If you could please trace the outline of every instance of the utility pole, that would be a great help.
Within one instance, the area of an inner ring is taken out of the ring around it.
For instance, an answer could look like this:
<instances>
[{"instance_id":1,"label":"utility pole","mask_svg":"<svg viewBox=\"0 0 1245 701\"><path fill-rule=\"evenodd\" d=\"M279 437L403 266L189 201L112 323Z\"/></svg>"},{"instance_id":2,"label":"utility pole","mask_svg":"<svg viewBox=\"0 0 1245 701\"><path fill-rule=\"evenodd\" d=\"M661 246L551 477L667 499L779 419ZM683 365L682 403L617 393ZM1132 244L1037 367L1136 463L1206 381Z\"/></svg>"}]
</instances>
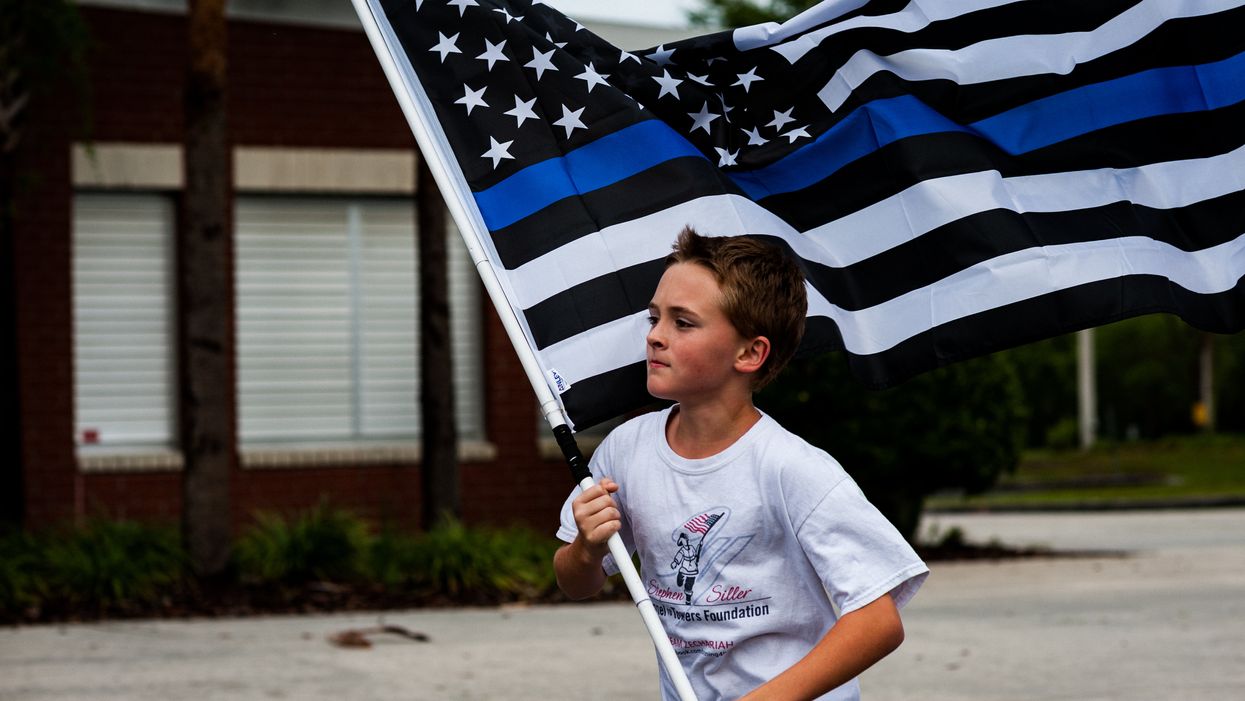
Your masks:
<instances>
[{"instance_id":1,"label":"utility pole","mask_svg":"<svg viewBox=\"0 0 1245 701\"><path fill-rule=\"evenodd\" d=\"M1199 362L1199 401L1194 409L1194 424L1204 432L1211 433L1215 431L1214 381L1214 334L1202 331Z\"/></svg>"},{"instance_id":2,"label":"utility pole","mask_svg":"<svg viewBox=\"0 0 1245 701\"><path fill-rule=\"evenodd\" d=\"M1080 445L1083 450L1089 449L1095 443L1097 425L1096 373L1094 347L1094 329L1090 328L1077 332L1078 398Z\"/></svg>"}]
</instances>

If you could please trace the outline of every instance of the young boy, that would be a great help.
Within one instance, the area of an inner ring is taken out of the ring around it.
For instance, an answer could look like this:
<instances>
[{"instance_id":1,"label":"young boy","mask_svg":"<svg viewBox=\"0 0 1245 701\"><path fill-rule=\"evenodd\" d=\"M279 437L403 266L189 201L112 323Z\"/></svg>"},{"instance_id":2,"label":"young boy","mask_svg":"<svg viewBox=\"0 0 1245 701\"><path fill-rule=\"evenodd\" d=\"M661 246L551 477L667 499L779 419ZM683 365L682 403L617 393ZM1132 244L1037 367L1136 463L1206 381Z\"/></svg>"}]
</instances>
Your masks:
<instances>
[{"instance_id":1,"label":"young boy","mask_svg":"<svg viewBox=\"0 0 1245 701\"><path fill-rule=\"evenodd\" d=\"M653 396L678 402L668 409L641 416L615 429L595 452L591 466L600 483L581 493L576 489L563 508L558 537L567 542L553 560L560 588L575 599L594 595L615 568L605 542L618 531L630 550L640 552L642 578L700 701L723 699L859 699L856 676L896 648L904 637L898 609L914 595L929 571L901 536L869 502L835 460L784 429L753 406L752 393L775 377L793 354L802 335L807 304L801 271L781 250L749 238L708 238L684 229L649 306L651 329L647 336L647 389ZM663 669L661 684L664 699L678 698Z\"/></svg>"}]
</instances>

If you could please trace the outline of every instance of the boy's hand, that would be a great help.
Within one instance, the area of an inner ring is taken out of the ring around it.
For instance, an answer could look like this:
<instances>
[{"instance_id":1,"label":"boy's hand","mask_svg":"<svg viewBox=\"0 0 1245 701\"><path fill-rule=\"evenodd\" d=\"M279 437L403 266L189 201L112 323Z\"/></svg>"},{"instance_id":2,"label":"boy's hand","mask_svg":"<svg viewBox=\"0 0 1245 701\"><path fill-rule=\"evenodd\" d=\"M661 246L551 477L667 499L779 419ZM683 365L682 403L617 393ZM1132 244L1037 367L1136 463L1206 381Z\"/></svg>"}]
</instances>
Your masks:
<instances>
[{"instance_id":1,"label":"boy's hand","mask_svg":"<svg viewBox=\"0 0 1245 701\"><path fill-rule=\"evenodd\" d=\"M578 530L577 540L586 553L598 560L608 553L607 540L621 528L620 512L614 500L610 495L618 491L619 485L608 477L603 477L599 483L586 490L573 500L572 507L573 513Z\"/></svg>"},{"instance_id":2,"label":"boy's hand","mask_svg":"<svg viewBox=\"0 0 1245 701\"><path fill-rule=\"evenodd\" d=\"M619 485L607 477L583 492L572 501L572 510L578 531L575 541L559 548L554 557L554 568L559 586L570 598L581 599L595 595L603 586L606 576L601 562L608 551L608 539L621 528L620 512L614 500L610 495L618 491Z\"/></svg>"}]
</instances>

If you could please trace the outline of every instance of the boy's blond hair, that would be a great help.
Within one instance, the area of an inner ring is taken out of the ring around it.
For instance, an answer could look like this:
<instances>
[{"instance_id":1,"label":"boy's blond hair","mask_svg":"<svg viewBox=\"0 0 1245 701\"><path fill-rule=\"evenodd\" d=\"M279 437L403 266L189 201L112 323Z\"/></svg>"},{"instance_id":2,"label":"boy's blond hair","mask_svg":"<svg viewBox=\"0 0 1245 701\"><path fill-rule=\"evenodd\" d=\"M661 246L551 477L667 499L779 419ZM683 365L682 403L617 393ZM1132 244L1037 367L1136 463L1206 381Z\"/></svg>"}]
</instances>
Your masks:
<instances>
[{"instance_id":1,"label":"boy's blond hair","mask_svg":"<svg viewBox=\"0 0 1245 701\"><path fill-rule=\"evenodd\" d=\"M752 381L753 390L759 390L773 380L793 356L803 335L807 305L804 277L798 265L779 247L746 236L704 237L688 226L682 230L666 262L666 267L679 263L693 263L704 267L713 273L722 292L721 306L727 317L739 333L746 338L765 336L770 342L770 355Z\"/></svg>"}]
</instances>

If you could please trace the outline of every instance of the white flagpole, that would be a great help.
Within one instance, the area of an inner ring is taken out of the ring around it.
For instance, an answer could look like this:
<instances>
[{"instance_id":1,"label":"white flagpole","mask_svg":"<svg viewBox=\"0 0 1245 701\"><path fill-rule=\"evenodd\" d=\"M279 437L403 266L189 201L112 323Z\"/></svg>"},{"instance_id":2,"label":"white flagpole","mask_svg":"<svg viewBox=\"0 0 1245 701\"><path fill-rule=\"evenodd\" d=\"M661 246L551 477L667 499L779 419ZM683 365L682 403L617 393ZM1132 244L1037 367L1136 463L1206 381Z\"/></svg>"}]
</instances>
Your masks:
<instances>
[{"instance_id":1,"label":"white flagpole","mask_svg":"<svg viewBox=\"0 0 1245 701\"><path fill-rule=\"evenodd\" d=\"M487 231L466 181L453 165L456 159L437 121L428 99L412 70L403 71L395 57L403 52L400 43L390 30L382 29L379 17L383 17L378 0L352 0L359 18L412 131L422 156L426 159L490 298L516 351L540 404L541 411L552 430L581 489L591 488L594 481L579 451L559 401L547 383L525 332L485 251L484 241ZM608 547L640 614L664 668L683 701L696 701L695 694L626 548L619 535L609 538Z\"/></svg>"}]
</instances>

